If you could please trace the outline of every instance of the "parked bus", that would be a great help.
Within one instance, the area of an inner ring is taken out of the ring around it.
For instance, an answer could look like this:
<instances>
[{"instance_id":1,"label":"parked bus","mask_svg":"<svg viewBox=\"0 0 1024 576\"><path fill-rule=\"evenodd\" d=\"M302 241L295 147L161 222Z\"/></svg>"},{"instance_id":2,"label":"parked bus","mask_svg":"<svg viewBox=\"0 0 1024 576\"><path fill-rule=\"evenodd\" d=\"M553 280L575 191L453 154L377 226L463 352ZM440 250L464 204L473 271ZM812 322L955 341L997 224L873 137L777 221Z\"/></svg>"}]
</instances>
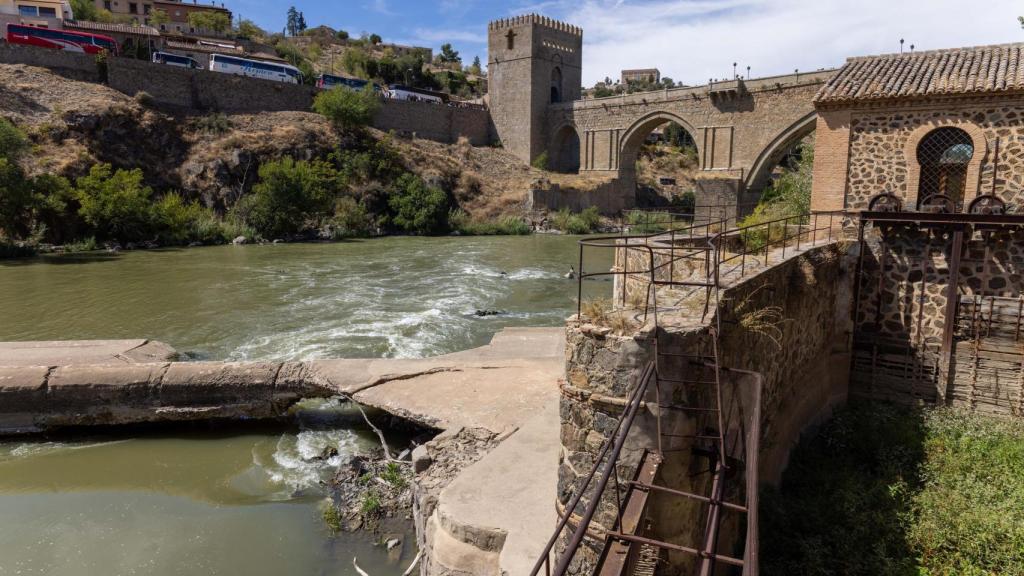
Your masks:
<instances>
[{"instance_id":1,"label":"parked bus","mask_svg":"<svg viewBox=\"0 0 1024 576\"><path fill-rule=\"evenodd\" d=\"M104 50L112 54L117 55L117 42L113 38L101 35L66 31L8 23L6 29L6 39L8 43L28 45L60 50L90 54L97 54Z\"/></svg>"},{"instance_id":2,"label":"parked bus","mask_svg":"<svg viewBox=\"0 0 1024 576\"><path fill-rule=\"evenodd\" d=\"M388 87L387 97L391 99L413 101L421 101L442 104L448 102L449 96L444 93L410 87L402 85L394 84Z\"/></svg>"},{"instance_id":3,"label":"parked bus","mask_svg":"<svg viewBox=\"0 0 1024 576\"><path fill-rule=\"evenodd\" d=\"M210 54L210 71L246 76L287 83L298 84L302 81L301 72L296 68L289 65L249 59L219 54Z\"/></svg>"},{"instance_id":4,"label":"parked bus","mask_svg":"<svg viewBox=\"0 0 1024 576\"><path fill-rule=\"evenodd\" d=\"M321 89L329 89L340 86L358 91L364 89L370 82L365 80L348 78L326 74L322 74L318 76L316 86ZM372 84L374 91L380 94L381 88L376 84Z\"/></svg>"},{"instance_id":5,"label":"parked bus","mask_svg":"<svg viewBox=\"0 0 1024 576\"><path fill-rule=\"evenodd\" d=\"M194 58L163 52L155 52L152 56L152 62L162 64L187 68L194 69L203 68Z\"/></svg>"}]
</instances>

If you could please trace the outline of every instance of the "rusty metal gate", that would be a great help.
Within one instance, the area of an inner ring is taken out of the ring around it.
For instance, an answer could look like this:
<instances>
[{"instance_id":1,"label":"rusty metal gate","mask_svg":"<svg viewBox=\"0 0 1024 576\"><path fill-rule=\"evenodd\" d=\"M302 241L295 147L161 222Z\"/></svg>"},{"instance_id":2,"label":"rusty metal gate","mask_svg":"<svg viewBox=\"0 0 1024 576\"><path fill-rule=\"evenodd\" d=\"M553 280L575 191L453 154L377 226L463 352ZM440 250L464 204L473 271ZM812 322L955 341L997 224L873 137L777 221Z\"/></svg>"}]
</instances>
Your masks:
<instances>
[{"instance_id":1,"label":"rusty metal gate","mask_svg":"<svg viewBox=\"0 0 1024 576\"><path fill-rule=\"evenodd\" d=\"M967 295L960 297L956 320L955 348L953 378L948 391L953 402L982 412L1021 415L1024 411L1024 297L1013 298Z\"/></svg>"}]
</instances>

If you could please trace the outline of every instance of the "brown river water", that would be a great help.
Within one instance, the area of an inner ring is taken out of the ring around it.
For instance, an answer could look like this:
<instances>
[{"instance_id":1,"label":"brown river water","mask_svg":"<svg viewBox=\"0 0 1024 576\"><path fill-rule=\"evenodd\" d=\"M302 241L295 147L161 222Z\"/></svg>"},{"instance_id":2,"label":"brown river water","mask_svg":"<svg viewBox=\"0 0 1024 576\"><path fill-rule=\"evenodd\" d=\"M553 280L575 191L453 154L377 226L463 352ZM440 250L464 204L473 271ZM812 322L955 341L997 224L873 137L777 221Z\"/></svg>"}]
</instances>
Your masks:
<instances>
[{"instance_id":1,"label":"brown river water","mask_svg":"<svg viewBox=\"0 0 1024 576\"><path fill-rule=\"evenodd\" d=\"M85 254L0 263L0 340L148 338L164 341L194 359L305 359L339 357L423 357L480 346L505 326L558 326L573 312L577 284L561 277L579 258L575 238L534 236L481 238L389 238L341 243L202 248L113 254ZM389 554L365 536L331 534L320 516L325 494L320 482L351 455L376 445L367 431L351 427L349 408L331 401L311 403L288 425L177 429L144 434L131 431L0 441L0 575L38 575L354 575L352 556L373 576L401 574L416 552L412 534L407 534L400 554ZM588 284L586 294L609 294L610 283ZM330 445L340 453L326 463L313 458ZM594 269L610 267L610 253L586 264ZM501 315L477 317L476 310L501 310Z\"/></svg>"}]
</instances>

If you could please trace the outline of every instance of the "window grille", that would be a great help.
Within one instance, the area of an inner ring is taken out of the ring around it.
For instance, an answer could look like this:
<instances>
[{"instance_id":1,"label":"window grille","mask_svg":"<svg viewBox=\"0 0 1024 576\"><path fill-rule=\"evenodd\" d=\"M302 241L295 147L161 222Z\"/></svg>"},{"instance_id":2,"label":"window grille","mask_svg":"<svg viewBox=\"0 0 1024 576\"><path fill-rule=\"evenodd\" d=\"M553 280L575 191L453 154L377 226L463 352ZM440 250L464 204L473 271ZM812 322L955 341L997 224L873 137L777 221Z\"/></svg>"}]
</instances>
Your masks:
<instances>
[{"instance_id":1,"label":"window grille","mask_svg":"<svg viewBox=\"0 0 1024 576\"><path fill-rule=\"evenodd\" d=\"M918 197L919 208L935 197L944 197L953 201L955 210L962 210L966 186L967 168L974 154L973 140L966 132L958 128L944 127L930 132L919 144L917 154L920 170Z\"/></svg>"}]
</instances>

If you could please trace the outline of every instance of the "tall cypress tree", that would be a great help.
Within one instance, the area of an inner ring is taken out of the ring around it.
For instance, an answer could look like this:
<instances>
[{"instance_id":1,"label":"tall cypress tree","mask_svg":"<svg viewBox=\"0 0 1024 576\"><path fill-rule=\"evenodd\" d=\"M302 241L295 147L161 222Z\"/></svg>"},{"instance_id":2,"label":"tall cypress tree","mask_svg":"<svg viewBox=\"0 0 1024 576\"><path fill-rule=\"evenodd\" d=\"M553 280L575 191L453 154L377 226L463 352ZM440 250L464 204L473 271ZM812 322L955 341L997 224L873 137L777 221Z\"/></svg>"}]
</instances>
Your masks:
<instances>
[{"instance_id":1,"label":"tall cypress tree","mask_svg":"<svg viewBox=\"0 0 1024 576\"><path fill-rule=\"evenodd\" d=\"M298 31L298 26L299 14L295 7L293 6L289 8L287 15L287 21L286 28L288 35L293 36L297 35Z\"/></svg>"}]
</instances>

